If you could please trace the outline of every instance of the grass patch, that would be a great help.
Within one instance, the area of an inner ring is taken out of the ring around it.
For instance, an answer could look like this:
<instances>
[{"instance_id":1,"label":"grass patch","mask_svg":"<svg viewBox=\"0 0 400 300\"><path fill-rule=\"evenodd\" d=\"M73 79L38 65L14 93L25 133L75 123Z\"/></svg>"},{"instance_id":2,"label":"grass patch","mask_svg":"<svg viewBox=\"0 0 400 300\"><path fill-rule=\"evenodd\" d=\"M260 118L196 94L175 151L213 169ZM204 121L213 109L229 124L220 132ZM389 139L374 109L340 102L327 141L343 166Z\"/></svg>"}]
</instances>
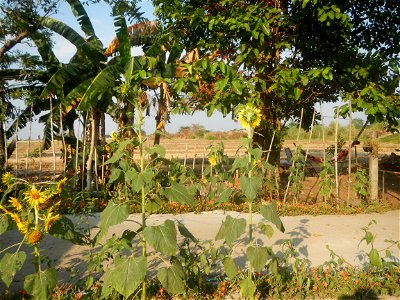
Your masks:
<instances>
[{"instance_id":1,"label":"grass patch","mask_svg":"<svg viewBox=\"0 0 400 300\"><path fill-rule=\"evenodd\" d=\"M388 135L380 138L379 141L383 143L393 143L397 144L400 143L400 133L393 133L395 134Z\"/></svg>"}]
</instances>

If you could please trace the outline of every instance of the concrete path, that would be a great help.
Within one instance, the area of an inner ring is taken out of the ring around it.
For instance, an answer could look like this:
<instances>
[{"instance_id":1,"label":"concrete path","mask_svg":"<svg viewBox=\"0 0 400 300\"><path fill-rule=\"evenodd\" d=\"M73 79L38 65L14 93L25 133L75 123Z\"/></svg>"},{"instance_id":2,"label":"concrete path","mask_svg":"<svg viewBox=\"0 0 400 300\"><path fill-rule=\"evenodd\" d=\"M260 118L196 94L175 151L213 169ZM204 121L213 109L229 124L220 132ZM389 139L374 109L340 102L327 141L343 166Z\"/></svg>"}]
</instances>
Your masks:
<instances>
[{"instance_id":1,"label":"concrete path","mask_svg":"<svg viewBox=\"0 0 400 300\"><path fill-rule=\"evenodd\" d=\"M400 209L380 214L367 214L343 216L341 215L281 217L282 221L286 229L285 233L281 233L274 226L274 236L270 239L258 233L254 234L256 239L260 244L272 246L275 252L280 250L282 241L286 239L291 240L301 257L307 258L312 266L317 266L330 259L330 253L327 246L336 253L341 256L349 263L355 265L362 265L370 248L365 242L359 243L365 234L361 228L366 226L374 219L377 224L371 225L370 230L376 237L373 245L378 249L385 249L388 245L384 240L400 240ZM228 216L248 219L248 214L232 212L214 211L197 214L191 213L180 215L152 215L148 221L149 225L162 223L168 219L179 221L183 223L195 237L201 240L214 240L223 220ZM67 279L67 274L61 271L67 269L74 269L79 273L84 272L85 266L84 259L91 249L86 246L79 246L63 240L47 236L42 242L40 246L42 254L48 256L53 265L61 269L60 276ZM137 214L129 216L128 220L119 225L112 227L107 236L114 234L120 235L126 229L136 229L141 217ZM33 273L32 265L28 257L22 270L18 272L12 285L11 290L21 289L24 276ZM0 235L0 250L21 241L22 236L14 230ZM234 247L239 262L245 256L246 236ZM86 220L90 226L98 225L99 217L95 215ZM398 247L391 247L397 260L400 258ZM254 215L254 224L263 220L262 215ZM0 282L0 296L5 286ZM25 246L22 248L28 253L33 251ZM74 221L79 221L75 216ZM13 248L8 251L16 250Z\"/></svg>"}]
</instances>

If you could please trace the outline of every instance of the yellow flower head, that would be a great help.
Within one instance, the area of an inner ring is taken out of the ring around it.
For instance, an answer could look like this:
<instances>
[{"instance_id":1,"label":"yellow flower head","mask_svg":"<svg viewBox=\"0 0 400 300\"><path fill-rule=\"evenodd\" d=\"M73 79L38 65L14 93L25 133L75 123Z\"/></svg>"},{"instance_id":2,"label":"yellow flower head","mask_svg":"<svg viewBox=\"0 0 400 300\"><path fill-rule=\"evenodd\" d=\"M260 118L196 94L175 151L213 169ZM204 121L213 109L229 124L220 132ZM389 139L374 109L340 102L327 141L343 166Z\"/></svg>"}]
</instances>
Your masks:
<instances>
[{"instance_id":1,"label":"yellow flower head","mask_svg":"<svg viewBox=\"0 0 400 300\"><path fill-rule=\"evenodd\" d=\"M27 240L29 244L34 245L38 244L42 239L43 237L43 233L39 230L34 230L30 232L27 237Z\"/></svg>"},{"instance_id":2,"label":"yellow flower head","mask_svg":"<svg viewBox=\"0 0 400 300\"><path fill-rule=\"evenodd\" d=\"M63 185L64 185L67 180L67 177L65 177L57 183L57 189L58 193L61 193Z\"/></svg>"},{"instance_id":3,"label":"yellow flower head","mask_svg":"<svg viewBox=\"0 0 400 300\"><path fill-rule=\"evenodd\" d=\"M25 197L25 198L29 204L33 206L37 206L46 202L48 198L44 193L40 191L34 186L32 186L32 188L28 191L24 193Z\"/></svg>"},{"instance_id":4,"label":"yellow flower head","mask_svg":"<svg viewBox=\"0 0 400 300\"><path fill-rule=\"evenodd\" d=\"M118 139L118 135L115 131L111 131L110 136L110 137L113 141L117 141Z\"/></svg>"},{"instance_id":5,"label":"yellow flower head","mask_svg":"<svg viewBox=\"0 0 400 300\"><path fill-rule=\"evenodd\" d=\"M18 199L14 197L10 197L10 198L9 202L11 203L13 207L17 209L18 211L22 210L22 206Z\"/></svg>"},{"instance_id":6,"label":"yellow flower head","mask_svg":"<svg viewBox=\"0 0 400 300\"><path fill-rule=\"evenodd\" d=\"M211 166L215 166L217 163L216 159L213 155L208 158L208 159Z\"/></svg>"},{"instance_id":7,"label":"yellow flower head","mask_svg":"<svg viewBox=\"0 0 400 300\"><path fill-rule=\"evenodd\" d=\"M2 183L8 186L8 187L12 185L14 183L14 179L15 179L14 175L9 172L7 172L3 174L2 179Z\"/></svg>"},{"instance_id":8,"label":"yellow flower head","mask_svg":"<svg viewBox=\"0 0 400 300\"><path fill-rule=\"evenodd\" d=\"M45 230L47 233L50 229L53 223L60 218L60 215L58 214L53 216L51 211L49 211L45 220Z\"/></svg>"},{"instance_id":9,"label":"yellow flower head","mask_svg":"<svg viewBox=\"0 0 400 300\"><path fill-rule=\"evenodd\" d=\"M27 222L22 222L18 215L13 213L11 214L10 214L12 218L16 224L18 229L22 234L26 234L28 231L29 223Z\"/></svg>"},{"instance_id":10,"label":"yellow flower head","mask_svg":"<svg viewBox=\"0 0 400 300\"><path fill-rule=\"evenodd\" d=\"M241 109L240 110L238 114L238 119L240 122L243 128L251 128L253 129L259 125L261 121L261 117L262 117L260 109L258 109L250 105L247 105Z\"/></svg>"}]
</instances>

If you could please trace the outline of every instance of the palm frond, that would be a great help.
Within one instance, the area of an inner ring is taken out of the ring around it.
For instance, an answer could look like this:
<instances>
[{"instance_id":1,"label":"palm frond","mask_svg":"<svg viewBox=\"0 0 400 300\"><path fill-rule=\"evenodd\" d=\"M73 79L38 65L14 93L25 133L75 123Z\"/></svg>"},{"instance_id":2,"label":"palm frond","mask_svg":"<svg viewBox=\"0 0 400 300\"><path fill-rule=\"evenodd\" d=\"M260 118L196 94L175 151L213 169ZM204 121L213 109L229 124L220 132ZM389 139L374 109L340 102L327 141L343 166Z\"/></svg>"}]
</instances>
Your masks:
<instances>
[{"instance_id":1,"label":"palm frond","mask_svg":"<svg viewBox=\"0 0 400 300\"><path fill-rule=\"evenodd\" d=\"M114 24L116 28L116 32L119 44L118 49L121 59L121 64L125 64L128 61L131 56L130 43L129 41L128 30L125 19L126 18L122 15L118 15L114 16Z\"/></svg>"},{"instance_id":2,"label":"palm frond","mask_svg":"<svg viewBox=\"0 0 400 300\"><path fill-rule=\"evenodd\" d=\"M119 65L110 65L103 69L93 80L87 89L77 109L80 110L86 110L97 105L97 104L101 99L104 93L109 89L115 87L115 82L119 77L121 73L122 69Z\"/></svg>"},{"instance_id":3,"label":"palm frond","mask_svg":"<svg viewBox=\"0 0 400 300\"><path fill-rule=\"evenodd\" d=\"M58 60L56 56L53 51L52 44L49 36L44 34L41 32L37 31L31 35L31 37L37 47L37 49L41 57L43 62L47 64L54 64L58 63Z\"/></svg>"},{"instance_id":4,"label":"palm frond","mask_svg":"<svg viewBox=\"0 0 400 300\"><path fill-rule=\"evenodd\" d=\"M60 21L47 17L43 19L43 25L54 32L59 34L72 43L77 49L78 54L81 55L83 54L95 63L98 63L103 56L105 56L101 52L101 46L96 43L98 42L89 41L85 39L81 36L73 29L64 23Z\"/></svg>"},{"instance_id":5,"label":"palm frond","mask_svg":"<svg viewBox=\"0 0 400 300\"><path fill-rule=\"evenodd\" d=\"M97 38L95 34L95 32L89 17L88 17L87 13L82 4L79 0L67 0L75 17L77 18L78 23L79 23L82 30L86 35L88 38L88 40L96 40L96 42L98 42L100 47L102 47L101 43Z\"/></svg>"},{"instance_id":6,"label":"palm frond","mask_svg":"<svg viewBox=\"0 0 400 300\"><path fill-rule=\"evenodd\" d=\"M82 76L83 66L80 64L74 64L70 63L62 66L59 70L55 72L46 85L42 92L40 96L42 98L46 98L50 95L59 93L63 89L65 82L79 82Z\"/></svg>"}]
</instances>

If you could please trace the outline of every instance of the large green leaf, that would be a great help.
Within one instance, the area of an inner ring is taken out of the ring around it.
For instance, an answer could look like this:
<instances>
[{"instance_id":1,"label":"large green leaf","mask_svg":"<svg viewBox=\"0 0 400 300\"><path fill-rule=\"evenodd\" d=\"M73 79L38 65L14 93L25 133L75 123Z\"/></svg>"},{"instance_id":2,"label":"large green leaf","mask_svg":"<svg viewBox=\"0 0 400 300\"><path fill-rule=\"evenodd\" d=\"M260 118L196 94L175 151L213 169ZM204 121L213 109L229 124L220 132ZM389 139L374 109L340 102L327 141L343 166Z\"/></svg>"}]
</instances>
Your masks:
<instances>
[{"instance_id":1,"label":"large green leaf","mask_svg":"<svg viewBox=\"0 0 400 300\"><path fill-rule=\"evenodd\" d=\"M226 256L223 260L223 265L225 273L228 277L230 279L234 279L238 274L238 269L232 257L230 256Z\"/></svg>"},{"instance_id":2,"label":"large green leaf","mask_svg":"<svg viewBox=\"0 0 400 300\"><path fill-rule=\"evenodd\" d=\"M20 252L12 253L6 253L2 258L0 261L0 277L7 287L9 287L12 282L17 271L21 269L26 259L26 253L22 251L18 251Z\"/></svg>"},{"instance_id":3,"label":"large green leaf","mask_svg":"<svg viewBox=\"0 0 400 300\"><path fill-rule=\"evenodd\" d=\"M51 17L44 17L42 20L42 24L43 26L48 28L54 32L64 37L65 38L78 48L82 47L86 42L84 38L68 25L58 20L50 18Z\"/></svg>"},{"instance_id":4,"label":"large green leaf","mask_svg":"<svg viewBox=\"0 0 400 300\"><path fill-rule=\"evenodd\" d=\"M377 250L378 249L372 248L369 254L370 263L374 266L381 267L382 265L382 260Z\"/></svg>"},{"instance_id":5,"label":"large green leaf","mask_svg":"<svg viewBox=\"0 0 400 300\"><path fill-rule=\"evenodd\" d=\"M261 272L264 267L265 267L268 257L268 249L269 248L265 247L258 246L256 247L251 246L247 248L246 254L248 258L255 270L256 271Z\"/></svg>"},{"instance_id":6,"label":"large green leaf","mask_svg":"<svg viewBox=\"0 0 400 300\"><path fill-rule=\"evenodd\" d=\"M59 34L73 44L77 48L78 52L82 53L92 61L92 63L98 64L101 61L105 61L105 58L102 52L101 44L97 39L95 43L89 39L86 39L76 32L76 31L66 24L58 20L53 19L48 17L43 17L42 22L43 26L48 28L52 31Z\"/></svg>"},{"instance_id":7,"label":"large green leaf","mask_svg":"<svg viewBox=\"0 0 400 300\"><path fill-rule=\"evenodd\" d=\"M216 203L220 204L221 203L227 202L229 199L233 191L231 188L227 188L223 190L219 196L216 202Z\"/></svg>"},{"instance_id":8,"label":"large green leaf","mask_svg":"<svg viewBox=\"0 0 400 300\"><path fill-rule=\"evenodd\" d=\"M187 228L183 223L179 222L178 223L178 229L181 235L187 238L196 243L198 242L198 239L195 237L193 235Z\"/></svg>"},{"instance_id":9,"label":"large green leaf","mask_svg":"<svg viewBox=\"0 0 400 300\"><path fill-rule=\"evenodd\" d=\"M94 38L96 38L94 29L88 16L82 4L79 0L67 0L71 8L71 10L79 23L82 30L86 35L89 39Z\"/></svg>"},{"instance_id":10,"label":"large green leaf","mask_svg":"<svg viewBox=\"0 0 400 300\"><path fill-rule=\"evenodd\" d=\"M281 232L285 232L285 229L283 224L277 213L274 205L272 204L268 204L266 205L262 205L260 209L260 211L263 217L272 223L277 227L277 229L281 231Z\"/></svg>"},{"instance_id":11,"label":"large green leaf","mask_svg":"<svg viewBox=\"0 0 400 300\"><path fill-rule=\"evenodd\" d=\"M0 234L1 234L8 230L9 223L8 218L6 214L0 214Z\"/></svg>"},{"instance_id":12,"label":"large green leaf","mask_svg":"<svg viewBox=\"0 0 400 300\"><path fill-rule=\"evenodd\" d=\"M257 176L248 177L243 175L244 176L241 176L239 180L240 182L240 187L248 200L251 201L255 200L257 196L257 194L262 184L262 180L261 177Z\"/></svg>"},{"instance_id":13,"label":"large green leaf","mask_svg":"<svg viewBox=\"0 0 400 300\"><path fill-rule=\"evenodd\" d=\"M105 92L111 88L115 87L116 81L119 77L122 72L123 71L119 65L108 65L95 77L91 83L83 96L81 101L77 109L82 110L87 110L92 107L95 107L100 100L101 100L102 96Z\"/></svg>"},{"instance_id":14,"label":"large green leaf","mask_svg":"<svg viewBox=\"0 0 400 300\"><path fill-rule=\"evenodd\" d=\"M256 286L255 284L250 277L245 277L247 278L243 279L239 282L240 290L240 296L243 298L252 298L254 295L256 290Z\"/></svg>"},{"instance_id":15,"label":"large green leaf","mask_svg":"<svg viewBox=\"0 0 400 300\"><path fill-rule=\"evenodd\" d=\"M176 254L177 248L177 234L174 222L170 220L166 220L162 225L153 226L149 226L144 229L143 233L145 238L148 243L152 246L159 252L163 254L172 256Z\"/></svg>"},{"instance_id":16,"label":"large green leaf","mask_svg":"<svg viewBox=\"0 0 400 300\"><path fill-rule=\"evenodd\" d=\"M54 222L50 228L49 233L51 235L58 238L65 240L67 240L73 243L78 245L82 245L86 244L85 240L85 236L80 232L75 229L75 225L74 224L69 218L65 216L61 216L59 219Z\"/></svg>"},{"instance_id":17,"label":"large green leaf","mask_svg":"<svg viewBox=\"0 0 400 300\"><path fill-rule=\"evenodd\" d=\"M63 66L52 75L50 79L47 83L40 96L42 98L47 98L51 94L58 94L63 88L66 83L69 82L79 81L82 76L83 69L81 64L71 63Z\"/></svg>"},{"instance_id":18,"label":"large green leaf","mask_svg":"<svg viewBox=\"0 0 400 300\"><path fill-rule=\"evenodd\" d=\"M229 215L228 215L225 220L222 224L215 238L217 240L224 239L230 246L236 240L245 232L246 224L246 220L242 218L238 219L237 218L233 218Z\"/></svg>"},{"instance_id":19,"label":"large green leaf","mask_svg":"<svg viewBox=\"0 0 400 300\"><path fill-rule=\"evenodd\" d=\"M144 256L136 257L131 257L126 257L120 258L115 261L115 268L112 270L110 270L112 278L112 286L121 294L127 299L138 287L145 279L147 271L147 260Z\"/></svg>"},{"instance_id":20,"label":"large green leaf","mask_svg":"<svg viewBox=\"0 0 400 300\"><path fill-rule=\"evenodd\" d=\"M180 263L175 260L170 267L166 268L161 268L158 273L157 277L164 288L171 294L181 294L185 293L185 287L186 283L185 278L185 274Z\"/></svg>"},{"instance_id":21,"label":"large green leaf","mask_svg":"<svg viewBox=\"0 0 400 300\"><path fill-rule=\"evenodd\" d=\"M149 170L147 169L142 172L137 172L136 170L132 169L128 171L127 171L125 175L126 180L131 186L133 191L135 192L139 192L142 188L146 186L146 185L151 186L153 185L153 180L152 182L153 177L153 173Z\"/></svg>"},{"instance_id":22,"label":"large green leaf","mask_svg":"<svg viewBox=\"0 0 400 300\"><path fill-rule=\"evenodd\" d=\"M131 50L129 38L128 34L128 30L125 19L124 15L114 15L114 26L115 24L118 40L118 50L121 57L121 64L124 65L128 62L131 56Z\"/></svg>"},{"instance_id":23,"label":"large green leaf","mask_svg":"<svg viewBox=\"0 0 400 300\"><path fill-rule=\"evenodd\" d=\"M179 183L173 182L169 188L168 186L165 190L165 196L166 196L168 200L177 202L190 205L192 207L194 206L193 195L189 192L187 188Z\"/></svg>"},{"instance_id":24,"label":"large green leaf","mask_svg":"<svg viewBox=\"0 0 400 300\"><path fill-rule=\"evenodd\" d=\"M106 234L110 226L112 226L120 223L126 220L126 219L129 215L129 208L127 205L123 204L118 204L113 201L110 201L107 206L104 210L100 215L100 220L99 225L100 229L100 233L98 237L98 241L104 234Z\"/></svg>"},{"instance_id":25,"label":"large green leaf","mask_svg":"<svg viewBox=\"0 0 400 300\"><path fill-rule=\"evenodd\" d=\"M32 274L25 277L24 288L29 295L32 295L34 299L42 300L46 300L51 298L51 293L57 282L57 272L54 268L49 268L44 271Z\"/></svg>"}]
</instances>

